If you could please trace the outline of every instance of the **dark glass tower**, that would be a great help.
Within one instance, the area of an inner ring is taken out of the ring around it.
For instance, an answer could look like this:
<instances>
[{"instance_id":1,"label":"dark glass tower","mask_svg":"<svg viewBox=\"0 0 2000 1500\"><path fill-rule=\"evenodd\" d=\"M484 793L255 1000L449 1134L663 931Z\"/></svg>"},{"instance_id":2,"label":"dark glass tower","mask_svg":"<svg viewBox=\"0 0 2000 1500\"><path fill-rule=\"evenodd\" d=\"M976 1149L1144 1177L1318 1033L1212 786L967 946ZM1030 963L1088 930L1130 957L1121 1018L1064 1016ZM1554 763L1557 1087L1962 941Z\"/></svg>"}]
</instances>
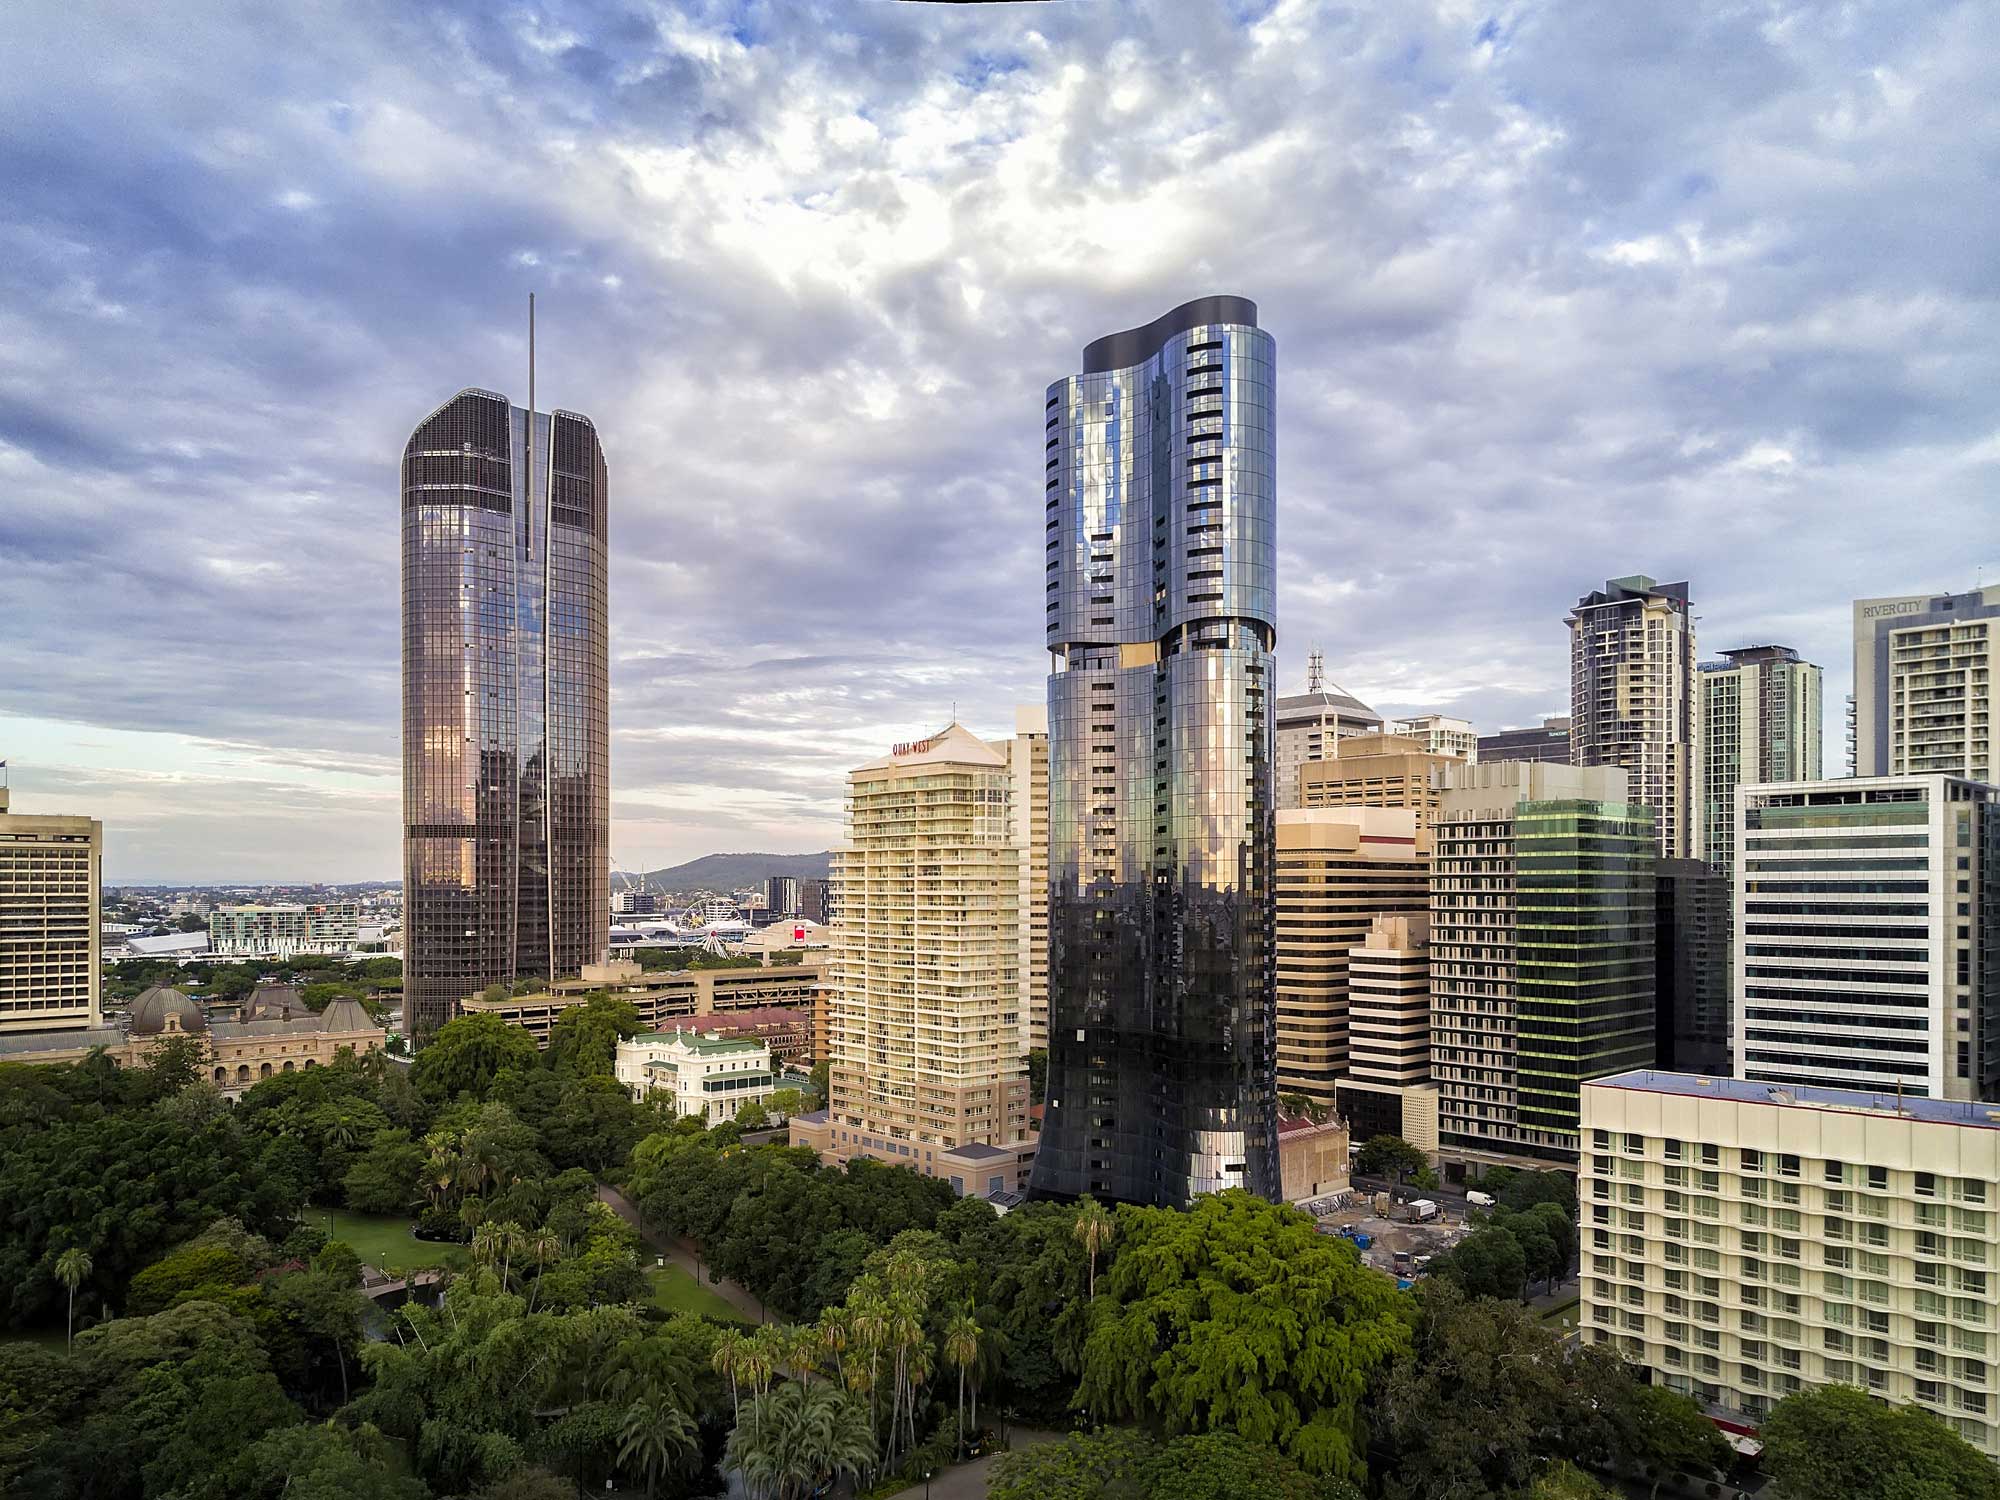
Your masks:
<instances>
[{"instance_id":1,"label":"dark glass tower","mask_svg":"<svg viewBox=\"0 0 2000 1500\"><path fill-rule=\"evenodd\" d=\"M1248 299L1220 296L1187 303L1148 325L1094 341L1084 352L1084 373L1049 386L1045 408L1050 751L1050 1053L1046 1117L1032 1179L1036 1193L1172 1205L1234 1185L1277 1196L1275 1073L1273 727L1275 548L1274 345Z\"/></svg>"},{"instance_id":2,"label":"dark glass tower","mask_svg":"<svg viewBox=\"0 0 2000 1500\"><path fill-rule=\"evenodd\" d=\"M421 1040L451 1018L459 1001L497 982L566 975L602 957L608 940L608 690L606 465L591 421L571 413L525 412L490 391L466 390L437 409L413 432L402 465L403 710L405 837L405 1025Z\"/></svg>"}]
</instances>

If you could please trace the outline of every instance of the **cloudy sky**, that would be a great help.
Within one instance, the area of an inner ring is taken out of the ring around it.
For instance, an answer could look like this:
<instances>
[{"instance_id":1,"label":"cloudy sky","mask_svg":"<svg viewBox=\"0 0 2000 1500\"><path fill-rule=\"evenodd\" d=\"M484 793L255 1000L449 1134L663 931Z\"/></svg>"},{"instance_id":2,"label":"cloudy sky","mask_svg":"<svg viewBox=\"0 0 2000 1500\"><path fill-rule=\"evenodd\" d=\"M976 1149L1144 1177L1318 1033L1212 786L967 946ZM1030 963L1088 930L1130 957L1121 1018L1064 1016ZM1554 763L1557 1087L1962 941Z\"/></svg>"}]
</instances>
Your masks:
<instances>
[{"instance_id":1,"label":"cloudy sky","mask_svg":"<svg viewBox=\"0 0 2000 1500\"><path fill-rule=\"evenodd\" d=\"M539 394L596 419L612 468L614 857L637 868L720 850L810 851L837 838L841 772L951 715L994 734L1042 691L1041 394L1092 338L1209 291L1253 296L1280 348L1280 651L1291 680L1318 643L1336 680L1385 711L1448 710L1495 729L1566 710L1566 607L1610 575L1692 579L1704 651L1776 639L1827 666L1828 770L1839 767L1852 598L2000 579L2000 88L2000 8L1988 3L1625 5L1382 3L666 4L14 0L0 84L0 734L19 810L88 810L108 823L110 880L394 877L399 861L397 454L414 423L463 385L525 395L525 294L540 292Z\"/></svg>"}]
</instances>

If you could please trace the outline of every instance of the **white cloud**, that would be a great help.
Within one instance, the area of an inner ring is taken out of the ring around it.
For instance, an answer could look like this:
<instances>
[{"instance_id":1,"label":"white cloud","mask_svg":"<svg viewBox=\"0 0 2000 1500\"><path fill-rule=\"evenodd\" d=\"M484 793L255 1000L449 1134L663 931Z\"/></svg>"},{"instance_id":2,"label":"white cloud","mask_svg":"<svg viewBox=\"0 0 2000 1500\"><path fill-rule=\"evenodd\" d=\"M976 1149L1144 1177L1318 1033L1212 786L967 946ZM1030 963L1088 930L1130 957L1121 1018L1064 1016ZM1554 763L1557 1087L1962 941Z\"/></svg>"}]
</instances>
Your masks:
<instances>
[{"instance_id":1,"label":"white cloud","mask_svg":"<svg viewBox=\"0 0 2000 1500\"><path fill-rule=\"evenodd\" d=\"M342 0L327 12L236 22L142 9L118 25L48 2L15 19L16 84L0 100L0 448L0 618L27 622L0 655L0 703L22 718L146 736L114 767L40 735L47 773L146 825L148 873L274 866L305 852L331 875L393 874L397 811L396 455L411 425L464 384L524 394L524 293L541 292L540 392L597 420L613 470L614 850L656 863L721 847L819 848L836 837L841 771L950 712L999 734L1042 686L1037 419L1042 391L1092 338L1211 289L1255 296L1280 345L1281 649L1292 677L1317 641L1335 678L1389 712L1442 706L1497 726L1562 706L1567 605L1610 575L1691 577L1708 647L1778 636L1828 666L1827 702L1845 693L1847 599L1971 580L1948 537L1990 534L1998 205L1983 146L2000 126L1992 6L1850 7L1828 28L1733 5L1627 12L1469 3L1349 10L1284 0L1241 26L1224 9L1163 3L1112 7L658 6L627 16L553 4L439 17L381 0ZM199 795L177 802L146 779L151 757L182 764L179 738L251 747L252 763L203 758ZM327 763L371 766L363 793Z\"/></svg>"}]
</instances>

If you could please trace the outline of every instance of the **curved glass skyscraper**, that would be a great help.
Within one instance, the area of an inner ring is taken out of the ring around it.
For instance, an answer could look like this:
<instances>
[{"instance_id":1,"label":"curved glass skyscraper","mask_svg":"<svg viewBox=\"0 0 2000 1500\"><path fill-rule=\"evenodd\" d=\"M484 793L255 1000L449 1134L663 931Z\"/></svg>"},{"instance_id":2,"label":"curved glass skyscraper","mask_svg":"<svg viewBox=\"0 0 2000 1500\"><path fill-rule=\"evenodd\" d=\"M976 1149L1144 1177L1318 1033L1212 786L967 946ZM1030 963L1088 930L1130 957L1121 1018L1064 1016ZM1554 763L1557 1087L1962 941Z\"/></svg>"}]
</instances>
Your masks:
<instances>
[{"instance_id":1,"label":"curved glass skyscraper","mask_svg":"<svg viewBox=\"0 0 2000 1500\"><path fill-rule=\"evenodd\" d=\"M402 464L403 716L405 835L405 1025L420 1039L451 1018L458 1002L490 985L528 976L561 976L602 958L608 938L608 790L607 472L595 429L582 415L523 411L495 393L466 389L432 413L411 435Z\"/></svg>"},{"instance_id":2,"label":"curved glass skyscraper","mask_svg":"<svg viewBox=\"0 0 2000 1500\"><path fill-rule=\"evenodd\" d=\"M1174 1205L1231 1185L1277 1196L1273 939L1273 650L1275 638L1275 346L1248 299L1220 296L1189 302L1151 323L1089 344L1082 373L1049 386L1045 407L1050 749L1050 1052L1046 1116L1032 1182L1037 1193Z\"/></svg>"}]
</instances>

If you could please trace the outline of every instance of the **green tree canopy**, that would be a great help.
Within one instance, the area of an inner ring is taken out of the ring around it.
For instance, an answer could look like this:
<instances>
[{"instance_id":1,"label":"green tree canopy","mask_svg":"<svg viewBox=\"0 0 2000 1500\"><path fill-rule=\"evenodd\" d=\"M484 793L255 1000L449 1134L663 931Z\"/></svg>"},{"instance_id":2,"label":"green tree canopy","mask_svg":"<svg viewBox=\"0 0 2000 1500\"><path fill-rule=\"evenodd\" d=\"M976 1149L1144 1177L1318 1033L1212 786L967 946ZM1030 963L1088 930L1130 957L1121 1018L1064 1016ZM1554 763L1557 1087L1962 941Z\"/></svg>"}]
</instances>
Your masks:
<instances>
[{"instance_id":1,"label":"green tree canopy","mask_svg":"<svg viewBox=\"0 0 2000 1500\"><path fill-rule=\"evenodd\" d=\"M1774 1407L1759 1430L1766 1449L1764 1461L1782 1500L1978 1500L2000 1500L2000 1469L1942 1422L1918 1407L1884 1405L1854 1387L1828 1386L1788 1396Z\"/></svg>"},{"instance_id":2,"label":"green tree canopy","mask_svg":"<svg viewBox=\"0 0 2000 1500\"><path fill-rule=\"evenodd\" d=\"M447 1101L466 1094L482 1100L496 1075L504 1070L538 1068L541 1057L530 1034L490 1013L460 1016L446 1023L418 1053L412 1068L413 1083L430 1100Z\"/></svg>"},{"instance_id":3,"label":"green tree canopy","mask_svg":"<svg viewBox=\"0 0 2000 1500\"><path fill-rule=\"evenodd\" d=\"M1355 1167L1358 1172L1369 1175L1390 1176L1400 1181L1426 1170L1430 1160L1422 1150L1401 1137L1393 1134L1379 1134L1369 1139L1361 1148L1356 1158Z\"/></svg>"},{"instance_id":4,"label":"green tree canopy","mask_svg":"<svg viewBox=\"0 0 2000 1500\"><path fill-rule=\"evenodd\" d=\"M1115 1257L1101 1285L1084 1353L1079 1403L1098 1415L1155 1421L1171 1433L1229 1428L1250 1441L1278 1447L1311 1472L1359 1479L1365 1475L1359 1401L1370 1379L1409 1345L1410 1327L1393 1280L1362 1265L1352 1244L1319 1234L1307 1216L1234 1190L1201 1198L1185 1213L1146 1208L1120 1208Z\"/></svg>"}]
</instances>

